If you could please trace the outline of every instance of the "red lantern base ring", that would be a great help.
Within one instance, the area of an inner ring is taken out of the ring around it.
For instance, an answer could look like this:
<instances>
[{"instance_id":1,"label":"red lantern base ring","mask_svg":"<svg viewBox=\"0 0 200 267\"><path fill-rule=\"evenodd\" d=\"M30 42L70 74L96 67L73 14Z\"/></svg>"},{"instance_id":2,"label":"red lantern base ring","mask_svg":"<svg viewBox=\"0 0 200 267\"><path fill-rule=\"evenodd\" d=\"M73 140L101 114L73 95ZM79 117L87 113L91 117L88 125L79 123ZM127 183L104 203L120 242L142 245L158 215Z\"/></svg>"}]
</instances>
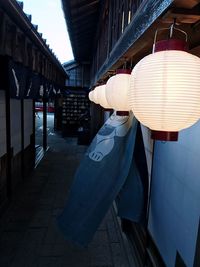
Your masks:
<instances>
[{"instance_id":1,"label":"red lantern base ring","mask_svg":"<svg viewBox=\"0 0 200 267\"><path fill-rule=\"evenodd\" d=\"M160 131L156 131L152 130L151 133L151 138L155 140L166 141L177 141L178 139L178 132L174 132Z\"/></svg>"},{"instance_id":2,"label":"red lantern base ring","mask_svg":"<svg viewBox=\"0 0 200 267\"><path fill-rule=\"evenodd\" d=\"M129 111L118 111L117 110L116 115L121 116L129 116Z\"/></svg>"}]
</instances>

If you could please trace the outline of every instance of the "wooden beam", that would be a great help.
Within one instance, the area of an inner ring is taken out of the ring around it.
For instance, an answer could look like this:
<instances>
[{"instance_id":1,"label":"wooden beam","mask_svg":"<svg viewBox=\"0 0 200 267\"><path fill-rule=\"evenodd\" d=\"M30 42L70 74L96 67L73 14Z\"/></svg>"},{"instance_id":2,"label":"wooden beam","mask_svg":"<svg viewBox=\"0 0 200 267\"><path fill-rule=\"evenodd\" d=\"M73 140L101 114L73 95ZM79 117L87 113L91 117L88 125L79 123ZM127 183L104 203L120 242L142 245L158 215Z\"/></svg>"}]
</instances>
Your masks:
<instances>
[{"instance_id":1,"label":"wooden beam","mask_svg":"<svg viewBox=\"0 0 200 267\"><path fill-rule=\"evenodd\" d=\"M198 56L200 56L200 45L198 46L197 46L191 49L190 52L192 54Z\"/></svg>"},{"instance_id":2,"label":"wooden beam","mask_svg":"<svg viewBox=\"0 0 200 267\"><path fill-rule=\"evenodd\" d=\"M134 44L151 26L160 15L169 8L173 1L174 0L145 0L140 6L131 22L125 30L123 34L119 40L118 40L113 49L110 53L107 59L98 71L92 82L94 84L110 69L112 69L112 66L122 57L124 57L124 55L130 48L134 46Z\"/></svg>"},{"instance_id":3,"label":"wooden beam","mask_svg":"<svg viewBox=\"0 0 200 267\"><path fill-rule=\"evenodd\" d=\"M7 182L7 196L9 200L11 199L12 195L12 157L11 138L11 125L10 106L10 88L8 70L8 58L6 57L4 57L4 68L2 71L3 76L4 74L5 79L5 83L6 105L6 138L7 156L7 166L6 170Z\"/></svg>"},{"instance_id":4,"label":"wooden beam","mask_svg":"<svg viewBox=\"0 0 200 267\"><path fill-rule=\"evenodd\" d=\"M47 60L51 62L52 65L55 65L59 73L59 76L64 77L65 73L59 61L53 54L49 48L45 43L37 31L35 27L30 21L15 0L0 0L0 37L1 41L0 46L0 55L7 55L11 57L16 61L22 63L26 66L28 65L32 70L36 71L41 74L40 69L38 57L40 56L37 51L35 56L33 54L33 48L38 50ZM32 51L29 53L28 49L29 47ZM33 64L33 59L36 64ZM29 45L26 44L29 43Z\"/></svg>"},{"instance_id":5,"label":"wooden beam","mask_svg":"<svg viewBox=\"0 0 200 267\"><path fill-rule=\"evenodd\" d=\"M45 152L47 148L47 102L46 98L43 98L43 148Z\"/></svg>"},{"instance_id":6,"label":"wooden beam","mask_svg":"<svg viewBox=\"0 0 200 267\"><path fill-rule=\"evenodd\" d=\"M0 41L1 39L0 46L0 54L3 55L4 53L4 47L6 32L6 21L5 17L6 17L2 10L0 10Z\"/></svg>"},{"instance_id":7,"label":"wooden beam","mask_svg":"<svg viewBox=\"0 0 200 267\"><path fill-rule=\"evenodd\" d=\"M174 4L176 7L185 8L192 8L198 4L200 3L200 0L174 0Z\"/></svg>"},{"instance_id":8,"label":"wooden beam","mask_svg":"<svg viewBox=\"0 0 200 267\"><path fill-rule=\"evenodd\" d=\"M173 8L168 11L162 18L163 22L169 23L173 23L174 19L176 19L176 22L180 24L181 22L181 24L185 23L189 23L190 24L195 23L200 20L200 10L199 6L196 8L189 9L183 8Z\"/></svg>"},{"instance_id":9,"label":"wooden beam","mask_svg":"<svg viewBox=\"0 0 200 267\"><path fill-rule=\"evenodd\" d=\"M32 121L33 133L31 143L33 147L33 159L34 157L33 169L35 166L36 152L35 145L35 141L36 131L36 127L35 123L36 125L35 112L35 100L32 100Z\"/></svg>"},{"instance_id":10,"label":"wooden beam","mask_svg":"<svg viewBox=\"0 0 200 267\"><path fill-rule=\"evenodd\" d=\"M79 1L72 1L71 4L71 8L75 9L79 9L85 7L83 8L88 7L86 8L91 7L94 5L98 4L99 0L92 1L84 0L83 2L82 0L80 4Z\"/></svg>"}]
</instances>

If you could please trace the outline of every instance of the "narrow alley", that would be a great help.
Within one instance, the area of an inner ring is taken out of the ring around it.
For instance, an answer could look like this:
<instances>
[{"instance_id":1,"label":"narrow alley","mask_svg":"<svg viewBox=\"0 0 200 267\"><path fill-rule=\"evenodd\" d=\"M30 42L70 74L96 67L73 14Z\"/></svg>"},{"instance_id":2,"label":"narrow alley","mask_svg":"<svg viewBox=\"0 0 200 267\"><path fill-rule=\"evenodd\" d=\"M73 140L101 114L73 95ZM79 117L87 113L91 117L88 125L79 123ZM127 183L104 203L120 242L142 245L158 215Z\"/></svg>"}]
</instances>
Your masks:
<instances>
[{"instance_id":1,"label":"narrow alley","mask_svg":"<svg viewBox=\"0 0 200 267\"><path fill-rule=\"evenodd\" d=\"M200 0L15 0L0 0L0 267L200 267L200 83Z\"/></svg>"},{"instance_id":2,"label":"narrow alley","mask_svg":"<svg viewBox=\"0 0 200 267\"><path fill-rule=\"evenodd\" d=\"M56 134L51 127L49 131L48 140L49 148L44 157L30 177L25 177L24 185L19 185L13 197L11 206L0 220L0 266L3 267L67 267L83 267L88 266L103 267L133 267L130 262L132 261L131 255L127 249L121 234L114 209L112 207L95 235L93 242L86 249L74 247L66 242L56 226L56 217L63 209L74 173L87 147L77 144L77 138L63 138Z\"/></svg>"}]
</instances>

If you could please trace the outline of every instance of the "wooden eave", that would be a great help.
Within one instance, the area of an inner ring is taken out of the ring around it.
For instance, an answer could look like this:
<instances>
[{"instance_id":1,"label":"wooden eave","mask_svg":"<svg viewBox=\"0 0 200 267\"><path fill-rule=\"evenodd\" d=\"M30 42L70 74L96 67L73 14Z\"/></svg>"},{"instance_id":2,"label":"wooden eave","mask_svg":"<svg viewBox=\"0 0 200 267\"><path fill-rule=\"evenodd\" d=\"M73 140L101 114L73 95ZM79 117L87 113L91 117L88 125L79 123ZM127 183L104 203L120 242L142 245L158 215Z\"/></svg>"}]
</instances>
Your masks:
<instances>
[{"instance_id":1,"label":"wooden eave","mask_svg":"<svg viewBox=\"0 0 200 267\"><path fill-rule=\"evenodd\" d=\"M0 0L0 23L1 21L0 29L0 37L1 41L0 46L0 54L9 56L18 62L18 61L26 66L28 61L27 56L28 52L26 51L30 48L32 56L33 56L35 61L37 61L37 65L35 70L39 73L50 79L51 78L56 80L59 79L64 85L64 82L67 77L67 75L61 64L52 51L46 43L41 34L37 31L37 27L31 23L30 19L23 11L22 7L14 0ZM9 36L12 40L12 48L10 52L6 51L8 46L6 43L8 38L8 34L6 31L6 25L12 28ZM25 50L20 52L20 59L16 58L15 51L18 49L23 49ZM48 76L52 74L52 77Z\"/></svg>"},{"instance_id":2,"label":"wooden eave","mask_svg":"<svg viewBox=\"0 0 200 267\"><path fill-rule=\"evenodd\" d=\"M93 79L91 84L95 84L100 80L107 79L110 73L115 71L115 70L123 65L125 61L131 62L133 66L141 59L148 54L152 52L152 48L154 40L155 33L157 29L169 27L175 18L179 28L187 32L189 45L192 54L200 55L200 0L177 0L173 1L169 0L165 1L161 0L147 0L142 3L130 24L127 27L122 35L113 48L106 60L100 68Z\"/></svg>"},{"instance_id":3,"label":"wooden eave","mask_svg":"<svg viewBox=\"0 0 200 267\"><path fill-rule=\"evenodd\" d=\"M89 61L92 57L92 53L91 53L93 45L98 19L100 0L62 0L63 8L64 12L70 39L71 40L72 48L75 60L80 62L83 61Z\"/></svg>"}]
</instances>

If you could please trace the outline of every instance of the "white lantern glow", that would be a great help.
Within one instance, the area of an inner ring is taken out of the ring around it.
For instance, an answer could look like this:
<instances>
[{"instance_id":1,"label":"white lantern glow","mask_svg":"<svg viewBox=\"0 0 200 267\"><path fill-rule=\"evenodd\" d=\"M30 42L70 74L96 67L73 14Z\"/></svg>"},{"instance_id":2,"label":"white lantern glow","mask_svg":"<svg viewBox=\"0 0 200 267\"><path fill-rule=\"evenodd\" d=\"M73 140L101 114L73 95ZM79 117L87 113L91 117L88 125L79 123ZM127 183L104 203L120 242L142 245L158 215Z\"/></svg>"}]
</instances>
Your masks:
<instances>
[{"instance_id":1,"label":"white lantern glow","mask_svg":"<svg viewBox=\"0 0 200 267\"><path fill-rule=\"evenodd\" d=\"M164 131L177 132L194 124L200 117L200 58L197 57L184 51L172 50L161 51L147 56L140 61L134 68L131 75L131 84L129 92L129 104L136 118L143 124L153 130L158 131Z\"/></svg>"},{"instance_id":2,"label":"white lantern glow","mask_svg":"<svg viewBox=\"0 0 200 267\"><path fill-rule=\"evenodd\" d=\"M89 99L92 103L93 101L93 91L90 91L89 94Z\"/></svg>"},{"instance_id":3,"label":"white lantern glow","mask_svg":"<svg viewBox=\"0 0 200 267\"><path fill-rule=\"evenodd\" d=\"M98 99L96 88L95 89L89 92L89 99L90 101L95 103L98 104L99 104Z\"/></svg>"},{"instance_id":4,"label":"white lantern glow","mask_svg":"<svg viewBox=\"0 0 200 267\"><path fill-rule=\"evenodd\" d=\"M93 95L93 102L97 104L99 104L99 103L96 87L93 92L94 92Z\"/></svg>"},{"instance_id":5,"label":"white lantern glow","mask_svg":"<svg viewBox=\"0 0 200 267\"><path fill-rule=\"evenodd\" d=\"M106 98L109 105L114 109L118 111L128 111L130 110L128 98L128 91L130 90L130 86L131 70L123 69L118 69L116 75L111 77L107 82L105 91L106 93Z\"/></svg>"},{"instance_id":6,"label":"white lantern glow","mask_svg":"<svg viewBox=\"0 0 200 267\"><path fill-rule=\"evenodd\" d=\"M97 90L97 95L99 104L104 108L107 109L111 109L111 107L108 103L106 97L105 88L106 90L106 85L104 84L102 85L101 85L95 88L97 89L94 90Z\"/></svg>"}]
</instances>

